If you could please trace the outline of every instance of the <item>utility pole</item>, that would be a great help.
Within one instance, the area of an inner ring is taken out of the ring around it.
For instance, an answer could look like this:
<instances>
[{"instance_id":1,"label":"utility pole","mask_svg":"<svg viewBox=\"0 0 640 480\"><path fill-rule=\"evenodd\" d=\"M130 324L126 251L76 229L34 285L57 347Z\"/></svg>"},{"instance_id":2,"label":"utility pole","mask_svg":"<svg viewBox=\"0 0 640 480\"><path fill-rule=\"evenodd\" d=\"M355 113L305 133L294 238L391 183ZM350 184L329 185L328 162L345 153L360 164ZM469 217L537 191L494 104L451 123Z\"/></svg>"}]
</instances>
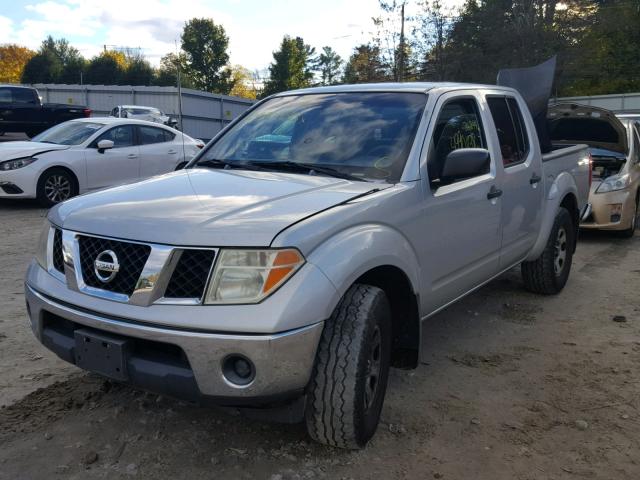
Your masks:
<instances>
[{"instance_id":1,"label":"utility pole","mask_svg":"<svg viewBox=\"0 0 640 480\"><path fill-rule=\"evenodd\" d=\"M401 6L401 26L399 46L398 63L398 70L397 79L400 83L404 81L404 70L405 58L404 60L405 52L405 35L404 31L405 21L405 3L403 2Z\"/></svg>"}]
</instances>

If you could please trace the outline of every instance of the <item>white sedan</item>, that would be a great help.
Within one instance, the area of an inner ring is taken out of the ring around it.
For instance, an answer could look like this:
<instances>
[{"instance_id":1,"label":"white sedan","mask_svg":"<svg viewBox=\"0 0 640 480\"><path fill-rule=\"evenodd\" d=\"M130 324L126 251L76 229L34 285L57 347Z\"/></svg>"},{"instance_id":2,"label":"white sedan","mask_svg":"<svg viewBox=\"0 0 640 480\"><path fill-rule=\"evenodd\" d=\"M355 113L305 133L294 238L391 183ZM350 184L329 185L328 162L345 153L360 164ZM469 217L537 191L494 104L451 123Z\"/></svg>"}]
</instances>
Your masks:
<instances>
[{"instance_id":1,"label":"white sedan","mask_svg":"<svg viewBox=\"0 0 640 480\"><path fill-rule=\"evenodd\" d=\"M78 194L107 187L136 181L182 168L203 146L202 142L169 127L146 121L115 118L87 118L73 120L57 125L36 136L30 141L23 141L0 143L0 198L37 198L44 206L51 206Z\"/></svg>"}]
</instances>

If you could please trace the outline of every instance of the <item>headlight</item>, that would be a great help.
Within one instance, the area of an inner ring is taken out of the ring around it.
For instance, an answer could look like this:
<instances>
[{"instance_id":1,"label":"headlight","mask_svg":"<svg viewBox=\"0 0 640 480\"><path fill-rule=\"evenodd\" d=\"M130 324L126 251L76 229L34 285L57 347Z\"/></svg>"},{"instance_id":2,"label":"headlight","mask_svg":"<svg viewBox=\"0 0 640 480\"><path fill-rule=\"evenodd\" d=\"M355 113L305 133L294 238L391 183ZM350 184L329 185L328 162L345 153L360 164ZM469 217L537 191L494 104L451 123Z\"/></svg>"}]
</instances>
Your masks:
<instances>
[{"instance_id":1,"label":"headlight","mask_svg":"<svg viewBox=\"0 0 640 480\"><path fill-rule=\"evenodd\" d=\"M596 193L605 193L613 191L621 190L627 187L629 184L630 177L629 174L624 174L622 175L615 175L608 177L600 184L596 190Z\"/></svg>"},{"instance_id":2,"label":"headlight","mask_svg":"<svg viewBox=\"0 0 640 480\"><path fill-rule=\"evenodd\" d=\"M0 171L4 171L13 170L17 169L22 168L32 163L37 160L37 157L24 157L16 159L7 161L0 163Z\"/></svg>"},{"instance_id":3,"label":"headlight","mask_svg":"<svg viewBox=\"0 0 640 480\"><path fill-rule=\"evenodd\" d=\"M39 238L37 245L37 249L35 255L36 260L43 269L48 270L48 256L49 238L51 227L51 225L47 219L45 222L41 230Z\"/></svg>"},{"instance_id":4,"label":"headlight","mask_svg":"<svg viewBox=\"0 0 640 480\"><path fill-rule=\"evenodd\" d=\"M205 304L240 304L257 303L276 290L292 276L304 263L304 257L296 249L268 250L229 250L221 249L209 285L205 299Z\"/></svg>"}]
</instances>

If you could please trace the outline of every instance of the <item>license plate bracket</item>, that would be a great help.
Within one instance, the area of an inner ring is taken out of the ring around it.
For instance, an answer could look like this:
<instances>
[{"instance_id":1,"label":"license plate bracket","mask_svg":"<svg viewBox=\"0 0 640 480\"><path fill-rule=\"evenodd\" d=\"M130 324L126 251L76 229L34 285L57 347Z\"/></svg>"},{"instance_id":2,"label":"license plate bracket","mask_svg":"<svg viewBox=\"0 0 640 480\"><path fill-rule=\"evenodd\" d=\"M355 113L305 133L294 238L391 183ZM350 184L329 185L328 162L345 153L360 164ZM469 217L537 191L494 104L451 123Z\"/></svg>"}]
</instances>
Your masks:
<instances>
[{"instance_id":1,"label":"license plate bracket","mask_svg":"<svg viewBox=\"0 0 640 480\"><path fill-rule=\"evenodd\" d=\"M75 357L76 365L81 368L101 374L120 381L126 381L128 378L127 365L127 359L130 350L131 342L125 338L107 334L88 329L80 329L74 331L75 343Z\"/></svg>"}]
</instances>

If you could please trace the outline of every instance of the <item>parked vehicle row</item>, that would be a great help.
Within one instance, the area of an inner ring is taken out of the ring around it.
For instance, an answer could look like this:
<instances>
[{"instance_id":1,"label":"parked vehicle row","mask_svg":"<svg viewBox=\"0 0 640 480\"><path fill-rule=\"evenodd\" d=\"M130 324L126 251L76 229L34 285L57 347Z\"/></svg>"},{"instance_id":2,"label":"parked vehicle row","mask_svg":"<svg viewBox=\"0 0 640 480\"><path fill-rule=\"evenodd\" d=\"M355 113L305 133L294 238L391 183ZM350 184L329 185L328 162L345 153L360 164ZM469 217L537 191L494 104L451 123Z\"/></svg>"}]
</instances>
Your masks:
<instances>
[{"instance_id":1,"label":"parked vehicle row","mask_svg":"<svg viewBox=\"0 0 640 480\"><path fill-rule=\"evenodd\" d=\"M513 266L521 265L525 287L536 293L560 293L570 273L580 217L586 212L590 179L589 151L585 145L560 146L543 155L533 120L522 95L510 88L477 85L408 83L325 87L279 94L262 102L222 132L184 170L71 199L49 210L38 252L26 275L25 294L33 332L43 344L67 362L140 387L187 399L247 408L271 417L276 410L305 421L310 436L320 442L344 448L362 448L373 435L379 422L390 367L416 368L421 354L421 322ZM95 134L82 145L99 150L108 147Z\"/></svg>"},{"instance_id":2,"label":"parked vehicle row","mask_svg":"<svg viewBox=\"0 0 640 480\"><path fill-rule=\"evenodd\" d=\"M129 183L182 168L203 147L203 143L171 128L145 121L111 118L88 118L64 122L36 136L30 141L0 143L0 198L37 198L44 206L51 206L79 194L125 183Z\"/></svg>"}]
</instances>

